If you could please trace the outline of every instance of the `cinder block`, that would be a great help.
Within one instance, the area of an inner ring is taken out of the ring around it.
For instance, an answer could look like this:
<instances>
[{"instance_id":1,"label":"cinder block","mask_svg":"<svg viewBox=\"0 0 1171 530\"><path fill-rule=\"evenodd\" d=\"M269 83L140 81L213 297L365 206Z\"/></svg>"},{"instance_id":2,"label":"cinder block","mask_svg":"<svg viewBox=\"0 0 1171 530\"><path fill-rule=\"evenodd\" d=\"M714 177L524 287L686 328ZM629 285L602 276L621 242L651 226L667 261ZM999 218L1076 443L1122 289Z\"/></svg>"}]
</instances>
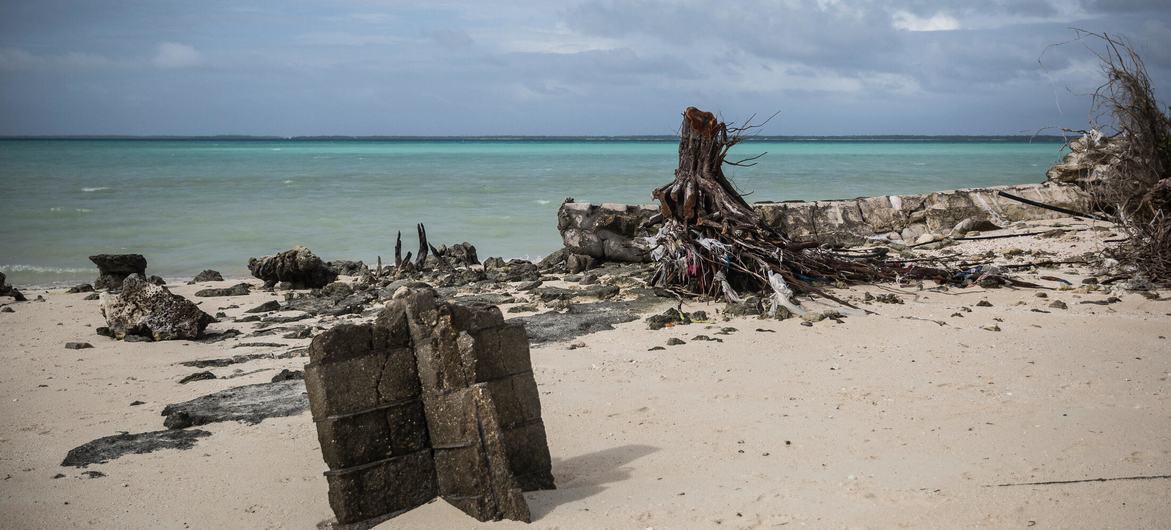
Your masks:
<instances>
[{"instance_id":1,"label":"cinder block","mask_svg":"<svg viewBox=\"0 0 1171 530\"><path fill-rule=\"evenodd\" d=\"M342 469L392 457L405 455L428 448L426 422L421 401L417 400L353 415L321 420L317 422L317 430L324 460L330 469Z\"/></svg>"},{"instance_id":2,"label":"cinder block","mask_svg":"<svg viewBox=\"0 0 1171 530\"><path fill-rule=\"evenodd\" d=\"M424 394L424 406L431 446L437 448L466 446L478 441L478 433L474 424L469 421L466 414L467 409L471 406L470 397L466 390L445 394Z\"/></svg>"},{"instance_id":3,"label":"cinder block","mask_svg":"<svg viewBox=\"0 0 1171 530\"><path fill-rule=\"evenodd\" d=\"M532 371L529 340L524 324L510 323L498 328L497 332L499 339L499 346L498 355L505 371L509 375L521 373L528 373Z\"/></svg>"},{"instance_id":4,"label":"cinder block","mask_svg":"<svg viewBox=\"0 0 1171 530\"><path fill-rule=\"evenodd\" d=\"M449 405L463 405L454 411L464 425L458 430L466 435L470 443L464 446L447 448L435 443L434 454L439 496L454 498L457 507L481 521L508 519L529 522L530 515L520 486L513 475L502 438L503 433L496 415L496 406L486 384L478 384L460 392L459 398L444 401Z\"/></svg>"},{"instance_id":5,"label":"cinder block","mask_svg":"<svg viewBox=\"0 0 1171 530\"><path fill-rule=\"evenodd\" d=\"M493 305L449 302L445 305L448 309L453 327L462 331L472 331L504 325L504 318L499 308Z\"/></svg>"},{"instance_id":6,"label":"cinder block","mask_svg":"<svg viewBox=\"0 0 1171 530\"><path fill-rule=\"evenodd\" d=\"M502 437L511 472L519 486L525 491L543 490L556 488L551 469L551 460L543 421L537 420L531 423L505 430Z\"/></svg>"},{"instance_id":7,"label":"cinder block","mask_svg":"<svg viewBox=\"0 0 1171 530\"><path fill-rule=\"evenodd\" d=\"M373 327L369 324L356 325L352 324L340 324L314 337L309 348L310 363L326 363L343 361L367 355L373 350L372 331Z\"/></svg>"},{"instance_id":8,"label":"cinder block","mask_svg":"<svg viewBox=\"0 0 1171 530\"><path fill-rule=\"evenodd\" d=\"M411 338L408 317L405 304L399 303L390 303L381 311L376 319L373 327L374 343L389 348L411 347Z\"/></svg>"},{"instance_id":9,"label":"cinder block","mask_svg":"<svg viewBox=\"0 0 1171 530\"><path fill-rule=\"evenodd\" d=\"M310 409L315 419L323 419L329 416L351 414L394 402L419 396L420 388L413 352L405 347L382 352L371 352L362 356L322 363L311 362L305 366L305 378L310 400Z\"/></svg>"},{"instance_id":10,"label":"cinder block","mask_svg":"<svg viewBox=\"0 0 1171 530\"><path fill-rule=\"evenodd\" d=\"M434 465L430 451L424 450L412 454L380 461L364 465L325 473L329 487L329 502L339 523L346 524L358 522L390 513L409 509L425 503L436 496L437 484Z\"/></svg>"}]
</instances>

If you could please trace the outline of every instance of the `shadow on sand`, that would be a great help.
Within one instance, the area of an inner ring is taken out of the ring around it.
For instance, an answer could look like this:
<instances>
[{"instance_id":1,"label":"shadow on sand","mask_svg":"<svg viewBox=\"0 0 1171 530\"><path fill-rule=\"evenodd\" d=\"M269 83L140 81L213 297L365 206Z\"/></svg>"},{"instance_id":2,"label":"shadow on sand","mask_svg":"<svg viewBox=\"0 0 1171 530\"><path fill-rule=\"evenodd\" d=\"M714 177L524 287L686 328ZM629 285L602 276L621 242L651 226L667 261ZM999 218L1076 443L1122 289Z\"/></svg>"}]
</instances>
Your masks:
<instances>
[{"instance_id":1,"label":"shadow on sand","mask_svg":"<svg viewBox=\"0 0 1171 530\"><path fill-rule=\"evenodd\" d=\"M621 481L630 477L630 471L626 464L659 450L655 447L643 445L624 445L566 459L553 458L552 466L558 489L534 492L527 494L529 507L534 521L541 519L560 505L587 498L604 490L607 484Z\"/></svg>"}]
</instances>

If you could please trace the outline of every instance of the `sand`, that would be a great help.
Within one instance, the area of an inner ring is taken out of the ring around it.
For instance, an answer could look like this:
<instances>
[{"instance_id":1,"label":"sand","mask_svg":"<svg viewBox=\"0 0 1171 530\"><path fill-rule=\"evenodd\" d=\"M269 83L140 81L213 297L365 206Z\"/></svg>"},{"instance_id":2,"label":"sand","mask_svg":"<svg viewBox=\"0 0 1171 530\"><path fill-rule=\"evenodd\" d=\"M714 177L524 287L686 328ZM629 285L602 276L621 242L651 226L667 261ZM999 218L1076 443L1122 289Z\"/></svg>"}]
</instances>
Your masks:
<instances>
[{"instance_id":1,"label":"sand","mask_svg":"<svg viewBox=\"0 0 1171 530\"><path fill-rule=\"evenodd\" d=\"M876 314L851 313L839 323L737 318L650 331L641 320L567 342L534 346L532 357L541 396L558 490L526 493L534 518L531 528L1018 527L1159 528L1171 522L1171 479L1000 486L1004 484L1171 474L1171 291L1154 300L1128 292L1110 306L1080 303L1107 299L1107 294L1034 289L917 289L887 285L837 290L842 297L895 292L905 303L862 305ZM319 447L308 412L255 424L217 423L199 427L213 433L189 449L131 455L83 469L59 466L68 450L101 436L162 429L162 407L230 387L267 381L282 368L299 369L306 358L263 359L212 371L222 378L241 368L241 377L177 384L196 369L177 365L182 361L283 349L231 347L236 343L261 340L299 346L309 342L271 336L218 342L121 343L93 334L103 323L96 301L83 301L84 294L32 291L47 301L14 304L15 313L0 313L0 526L7 528L117 527L122 528L306 528L330 517ZM979 241L939 251L990 251L1001 256L1012 248L1042 249L1061 259L1101 247L1110 231L1089 229L1054 237ZM438 500L383 524L379 528L525 528L518 522L480 524ZM278 295L257 291L245 297L199 299L212 314L222 306L230 317ZM1019 275L1028 281L1052 274L1078 284L1090 271L1064 265ZM182 296L226 282L171 286ZM675 336L687 344L648 352ZM69 341L91 342L93 349L66 350ZM716 316L717 305L688 305ZM210 329L249 328L227 321ZM1054 299L1066 302L1067 310L1047 307ZM106 476L85 479L84 471L99 471ZM700 333L724 342L693 340Z\"/></svg>"}]
</instances>

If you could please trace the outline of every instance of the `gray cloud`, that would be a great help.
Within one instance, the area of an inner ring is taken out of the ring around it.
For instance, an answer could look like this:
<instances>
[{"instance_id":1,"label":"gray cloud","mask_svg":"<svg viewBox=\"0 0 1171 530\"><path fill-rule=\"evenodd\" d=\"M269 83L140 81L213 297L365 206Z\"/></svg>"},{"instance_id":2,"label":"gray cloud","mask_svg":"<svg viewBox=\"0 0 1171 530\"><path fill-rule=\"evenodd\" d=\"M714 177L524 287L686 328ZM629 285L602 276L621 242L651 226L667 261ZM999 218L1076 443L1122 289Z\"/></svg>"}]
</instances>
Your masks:
<instances>
[{"instance_id":1,"label":"gray cloud","mask_svg":"<svg viewBox=\"0 0 1171 530\"><path fill-rule=\"evenodd\" d=\"M876 133L997 133L1029 131L1046 125L1083 126L1088 101L1083 95L1101 80L1085 41L1049 49L1049 45L1073 38L1070 26L1128 36L1144 54L1161 95L1167 93L1171 73L1171 8L1164 2L1104 0L964 0L746 0L742 2L637 0L581 0L567 7L532 0L504 5L454 0L418 4L394 0L347 0L291 3L275 0L184 2L161 0L154 2L44 0L0 3L0 134L92 133L439 134L667 134L674 130L680 108L694 104L722 111L729 119L781 109L783 115L765 132L803 134Z\"/></svg>"}]
</instances>

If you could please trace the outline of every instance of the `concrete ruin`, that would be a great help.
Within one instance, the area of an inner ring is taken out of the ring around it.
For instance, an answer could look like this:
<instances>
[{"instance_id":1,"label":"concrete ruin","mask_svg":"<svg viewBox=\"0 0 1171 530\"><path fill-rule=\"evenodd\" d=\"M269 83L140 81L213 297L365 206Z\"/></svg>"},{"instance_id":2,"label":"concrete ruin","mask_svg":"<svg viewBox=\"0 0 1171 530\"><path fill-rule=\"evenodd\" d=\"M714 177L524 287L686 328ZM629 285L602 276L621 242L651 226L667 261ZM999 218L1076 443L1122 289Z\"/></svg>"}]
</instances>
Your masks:
<instances>
[{"instance_id":1,"label":"concrete ruin","mask_svg":"<svg viewBox=\"0 0 1171 530\"><path fill-rule=\"evenodd\" d=\"M1028 205L999 195L1001 191L1046 204L1081 211L1089 210L1090 196L1078 186L1048 183L945 191L914 195L893 195L840 200L808 201L759 202L752 205L770 226L776 227L795 239L813 239L825 244L849 246L860 245L876 239L911 244L924 234L932 234L942 238L975 223L1003 226L1013 222L1057 218L1063 214ZM637 262L650 260L647 251L636 244L636 237L649 234L639 232L639 225L659 212L655 205L593 204L567 201L558 210L558 226L566 249L571 253L608 261Z\"/></svg>"},{"instance_id":2,"label":"concrete ruin","mask_svg":"<svg viewBox=\"0 0 1171 530\"><path fill-rule=\"evenodd\" d=\"M441 301L430 288L399 292L372 324L341 324L315 337L309 349L310 362L305 369L306 387L325 462L330 504L340 525L387 519L439 496L482 522L507 519L529 522L530 516L522 491L554 488L554 483L537 388L530 364L528 337L522 324L506 324L498 307Z\"/></svg>"}]
</instances>

